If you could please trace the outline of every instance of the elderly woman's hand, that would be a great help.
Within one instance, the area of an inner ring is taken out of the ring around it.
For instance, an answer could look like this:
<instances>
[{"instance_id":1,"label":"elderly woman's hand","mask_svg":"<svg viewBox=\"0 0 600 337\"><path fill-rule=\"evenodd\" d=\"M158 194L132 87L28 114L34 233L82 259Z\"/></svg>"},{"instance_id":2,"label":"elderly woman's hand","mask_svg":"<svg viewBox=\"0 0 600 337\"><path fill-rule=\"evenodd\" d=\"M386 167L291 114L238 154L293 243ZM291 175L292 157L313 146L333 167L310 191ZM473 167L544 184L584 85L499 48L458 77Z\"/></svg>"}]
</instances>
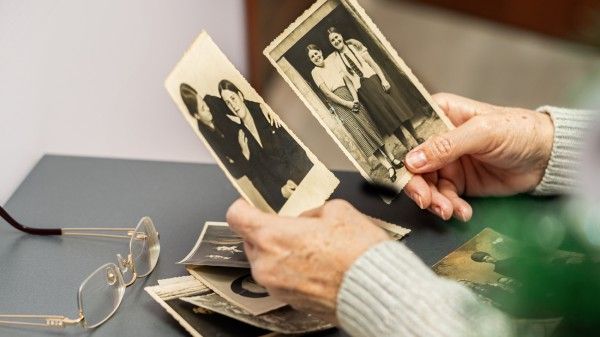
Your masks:
<instances>
[{"instance_id":1,"label":"elderly woman's hand","mask_svg":"<svg viewBox=\"0 0 600 337\"><path fill-rule=\"evenodd\" d=\"M433 98L450 120L457 128L440 135L432 137L409 153L405 160L406 168L415 174L404 190L422 209L426 208L445 220L453 216L466 222L472 215L472 207L459 196L494 196L509 195L533 190L541 181L552 150L554 128L550 117L546 114L526 109L502 107L492 105L449 94L436 94Z\"/></svg>"},{"instance_id":2,"label":"elderly woman's hand","mask_svg":"<svg viewBox=\"0 0 600 337\"><path fill-rule=\"evenodd\" d=\"M388 234L374 224L365 216L345 201L337 200L330 201L320 208L309 211L296 218L286 217L265 213L253 207L240 198L227 211L227 221L233 230L244 238L246 254L250 262L254 279L268 290L270 294L300 310L313 313L331 322L335 322L336 303L337 295L345 273L357 258L374 245L389 239Z\"/></svg>"}]
</instances>

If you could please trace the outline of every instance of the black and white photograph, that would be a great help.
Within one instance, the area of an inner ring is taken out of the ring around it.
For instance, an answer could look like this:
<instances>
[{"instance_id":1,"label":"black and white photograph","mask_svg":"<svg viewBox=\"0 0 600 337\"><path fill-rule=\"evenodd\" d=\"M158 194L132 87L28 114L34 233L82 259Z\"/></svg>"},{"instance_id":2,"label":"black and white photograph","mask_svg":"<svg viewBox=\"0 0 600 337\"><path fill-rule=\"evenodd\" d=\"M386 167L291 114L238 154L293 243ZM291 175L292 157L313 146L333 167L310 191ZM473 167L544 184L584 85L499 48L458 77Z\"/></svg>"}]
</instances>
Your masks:
<instances>
[{"instance_id":1,"label":"black and white photograph","mask_svg":"<svg viewBox=\"0 0 600 337\"><path fill-rule=\"evenodd\" d=\"M156 302L166 311L193 337L217 336L228 337L236 337L242 335L252 337L271 336L272 332L247 323L235 317L220 314L216 314L212 311L202 308L185 300L188 296L198 297L205 295L216 295L209 290L187 295L185 291L188 283L173 279L178 284L172 284L169 286L158 285L144 288L145 290L152 298ZM170 279L160 281L172 281Z\"/></svg>"},{"instance_id":2,"label":"black and white photograph","mask_svg":"<svg viewBox=\"0 0 600 337\"><path fill-rule=\"evenodd\" d=\"M433 135L447 130L451 124L434 103L428 93L355 0L319 0L264 50L265 55L284 78L365 178L379 183L392 184L401 190L412 176L404 167L403 160L407 153Z\"/></svg>"},{"instance_id":3,"label":"black and white photograph","mask_svg":"<svg viewBox=\"0 0 600 337\"><path fill-rule=\"evenodd\" d=\"M320 206L331 194L339 182L335 177L300 141L263 100L231 63L206 33L202 32L165 81L166 88L195 133L200 137L235 187L246 200L265 211L278 213L282 215L297 215L306 210Z\"/></svg>"},{"instance_id":4,"label":"black and white photograph","mask_svg":"<svg viewBox=\"0 0 600 337\"><path fill-rule=\"evenodd\" d=\"M250 265L245 254L244 249L243 240L234 232L230 228L226 222L206 222L200 235L195 245L187 256L177 263L182 264L200 266L213 266L243 268L250 268Z\"/></svg>"},{"instance_id":5,"label":"black and white photograph","mask_svg":"<svg viewBox=\"0 0 600 337\"><path fill-rule=\"evenodd\" d=\"M283 334L297 334L313 332L325 330L333 327L333 325L324 321L313 315L296 310L288 306L257 316L250 313L236 306L214 293L210 293L191 297L183 297L181 300L216 313L221 314L260 328Z\"/></svg>"},{"instance_id":6,"label":"black and white photograph","mask_svg":"<svg viewBox=\"0 0 600 337\"><path fill-rule=\"evenodd\" d=\"M213 267L209 266L199 267L188 266L187 271L194 277L220 296L239 307L254 315L260 315L285 306L287 304L276 299L269 295L266 289L252 279L250 269Z\"/></svg>"}]
</instances>

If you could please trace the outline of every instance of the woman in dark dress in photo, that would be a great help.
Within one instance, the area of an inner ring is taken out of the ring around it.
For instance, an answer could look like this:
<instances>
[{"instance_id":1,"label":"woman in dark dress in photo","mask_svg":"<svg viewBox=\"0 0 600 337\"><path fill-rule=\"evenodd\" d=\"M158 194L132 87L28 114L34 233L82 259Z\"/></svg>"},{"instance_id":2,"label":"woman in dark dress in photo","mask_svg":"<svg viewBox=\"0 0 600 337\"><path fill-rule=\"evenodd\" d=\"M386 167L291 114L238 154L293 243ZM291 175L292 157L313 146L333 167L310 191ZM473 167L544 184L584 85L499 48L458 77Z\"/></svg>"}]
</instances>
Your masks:
<instances>
[{"instance_id":1,"label":"woman in dark dress in photo","mask_svg":"<svg viewBox=\"0 0 600 337\"><path fill-rule=\"evenodd\" d=\"M279 211L313 166L305 151L284 128L270 123L268 115L259 103L251 101L245 99L243 93L231 82L227 80L221 80L218 86L219 94L231 112L227 116L232 128L237 130L237 139L241 149L242 155L249 165L246 175L274 211Z\"/></svg>"},{"instance_id":2,"label":"woman in dark dress in photo","mask_svg":"<svg viewBox=\"0 0 600 337\"><path fill-rule=\"evenodd\" d=\"M364 45L356 40L345 41L343 37L335 27L331 27L327 30L329 41L336 51L330 55L343 65L357 80L355 85L359 99L369 113L381 133L385 136L395 135L408 151L413 148L403 132L403 128L420 144L425 140L418 136L411 122L413 115L412 111L404 102L395 100L389 93L391 86L380 67L373 59Z\"/></svg>"},{"instance_id":3,"label":"woman in dark dress in photo","mask_svg":"<svg viewBox=\"0 0 600 337\"><path fill-rule=\"evenodd\" d=\"M231 131L226 128L223 118L228 109L224 102L218 97L207 95L203 98L199 98L196 89L185 83L180 84L180 94L190 116L196 120L198 129L223 164L234 178L238 179L244 176L245 167L243 167L245 160L243 160L241 149L236 139L231 135Z\"/></svg>"},{"instance_id":4,"label":"woman in dark dress in photo","mask_svg":"<svg viewBox=\"0 0 600 337\"><path fill-rule=\"evenodd\" d=\"M392 156L393 154L385 152L384 142L375 129L373 123L368 116L364 108L360 104L349 73L336 62L326 62L323 56L322 50L315 44L309 44L307 48L308 59L316 66L311 70L313 80L320 90L327 98L333 109L333 112L353 139L358 148L363 154L367 158L372 155L376 157L381 164L388 170L389 177L392 182L396 180L396 172L393 166L399 166L402 162Z\"/></svg>"}]
</instances>

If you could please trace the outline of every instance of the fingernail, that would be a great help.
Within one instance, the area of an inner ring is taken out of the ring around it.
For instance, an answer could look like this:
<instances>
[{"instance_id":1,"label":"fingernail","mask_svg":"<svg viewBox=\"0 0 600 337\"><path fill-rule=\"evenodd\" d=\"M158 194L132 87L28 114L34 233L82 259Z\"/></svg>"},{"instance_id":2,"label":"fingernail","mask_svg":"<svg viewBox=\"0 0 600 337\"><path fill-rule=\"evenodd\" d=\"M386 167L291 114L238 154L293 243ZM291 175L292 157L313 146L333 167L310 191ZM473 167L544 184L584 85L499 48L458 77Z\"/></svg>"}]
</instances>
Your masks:
<instances>
[{"instance_id":1,"label":"fingernail","mask_svg":"<svg viewBox=\"0 0 600 337\"><path fill-rule=\"evenodd\" d=\"M459 209L458 211L457 209L457 216L461 221L465 222L467 221L466 216L466 214L465 214L463 209Z\"/></svg>"},{"instance_id":2,"label":"fingernail","mask_svg":"<svg viewBox=\"0 0 600 337\"><path fill-rule=\"evenodd\" d=\"M448 218L447 219L445 211L442 207L438 206L434 206L434 210L443 220L447 220Z\"/></svg>"},{"instance_id":3,"label":"fingernail","mask_svg":"<svg viewBox=\"0 0 600 337\"><path fill-rule=\"evenodd\" d=\"M411 166L415 168L419 168L425 165L427 160L426 159L425 153L421 150L417 150L409 153L406 158L406 163Z\"/></svg>"},{"instance_id":4,"label":"fingernail","mask_svg":"<svg viewBox=\"0 0 600 337\"><path fill-rule=\"evenodd\" d=\"M462 208L458 210L458 214L460 218L463 222L465 222L469 221L469 216L468 218L466 209Z\"/></svg>"},{"instance_id":5,"label":"fingernail","mask_svg":"<svg viewBox=\"0 0 600 337\"><path fill-rule=\"evenodd\" d=\"M416 199L419 207L420 209L424 209L424 207L421 196L419 194L415 194L414 200L415 199Z\"/></svg>"}]
</instances>

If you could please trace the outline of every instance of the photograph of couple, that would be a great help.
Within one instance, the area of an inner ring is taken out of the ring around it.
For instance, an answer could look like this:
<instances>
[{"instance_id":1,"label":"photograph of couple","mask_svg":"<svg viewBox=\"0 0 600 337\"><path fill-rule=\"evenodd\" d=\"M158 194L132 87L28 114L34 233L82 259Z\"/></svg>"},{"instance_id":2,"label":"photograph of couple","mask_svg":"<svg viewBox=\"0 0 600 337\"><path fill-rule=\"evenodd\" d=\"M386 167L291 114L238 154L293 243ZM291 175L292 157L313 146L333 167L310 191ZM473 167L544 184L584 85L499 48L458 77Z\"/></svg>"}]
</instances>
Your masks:
<instances>
[{"instance_id":1,"label":"photograph of couple","mask_svg":"<svg viewBox=\"0 0 600 337\"><path fill-rule=\"evenodd\" d=\"M401 187L406 183L408 175L402 161L406 153L421 143L432 134L445 130L446 126L414 82L418 83L408 69L401 69L379 40L379 31L373 31L353 13L349 2L337 0L319 1L267 48L265 54L304 100L322 124L338 142L366 178L386 183L393 183Z\"/></svg>"},{"instance_id":2,"label":"photograph of couple","mask_svg":"<svg viewBox=\"0 0 600 337\"><path fill-rule=\"evenodd\" d=\"M327 200L339 182L335 177L300 141L262 99L206 33L202 32L168 77L165 86L187 122L206 146L233 185L247 201L264 211L293 216L320 205Z\"/></svg>"}]
</instances>

